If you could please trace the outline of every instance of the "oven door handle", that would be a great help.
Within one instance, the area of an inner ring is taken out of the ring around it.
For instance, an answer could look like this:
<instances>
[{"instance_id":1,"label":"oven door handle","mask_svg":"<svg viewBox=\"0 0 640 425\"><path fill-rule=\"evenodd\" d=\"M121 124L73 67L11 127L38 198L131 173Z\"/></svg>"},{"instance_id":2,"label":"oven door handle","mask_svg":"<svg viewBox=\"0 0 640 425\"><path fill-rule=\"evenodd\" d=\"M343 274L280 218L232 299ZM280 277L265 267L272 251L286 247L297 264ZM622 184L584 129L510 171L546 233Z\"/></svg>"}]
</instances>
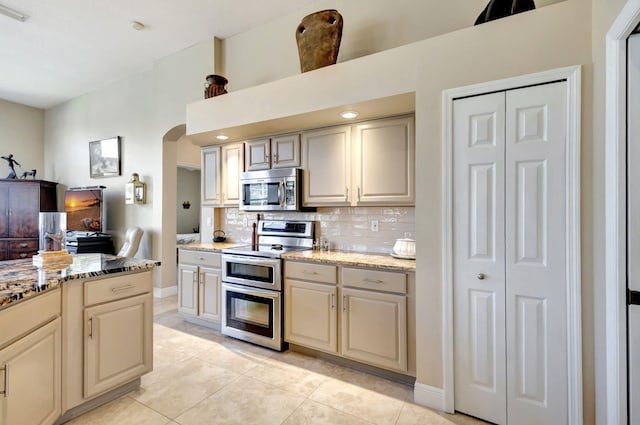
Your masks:
<instances>
[{"instance_id":1,"label":"oven door handle","mask_svg":"<svg viewBox=\"0 0 640 425\"><path fill-rule=\"evenodd\" d=\"M230 254L225 254L221 257L223 262L234 262L243 264L265 266L278 266L280 263L280 259L265 258L263 257L257 258L249 256L238 255Z\"/></svg>"},{"instance_id":2,"label":"oven door handle","mask_svg":"<svg viewBox=\"0 0 640 425\"><path fill-rule=\"evenodd\" d=\"M227 283L223 283L223 288L227 291L232 291L237 293L241 293L247 295L252 295L257 296L262 298L266 298L274 300L278 299L281 295L280 292L269 290L260 289L260 288L247 287L236 285L232 285Z\"/></svg>"}]
</instances>

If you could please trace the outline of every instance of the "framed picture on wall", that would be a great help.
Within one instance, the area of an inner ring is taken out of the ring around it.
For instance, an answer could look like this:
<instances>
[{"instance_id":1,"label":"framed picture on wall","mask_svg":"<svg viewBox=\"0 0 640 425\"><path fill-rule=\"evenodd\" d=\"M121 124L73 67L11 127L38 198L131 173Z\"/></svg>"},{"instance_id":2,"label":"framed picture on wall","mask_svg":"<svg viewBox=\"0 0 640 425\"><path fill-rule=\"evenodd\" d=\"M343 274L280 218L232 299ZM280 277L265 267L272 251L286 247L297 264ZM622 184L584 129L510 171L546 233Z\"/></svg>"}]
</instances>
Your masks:
<instances>
[{"instance_id":1,"label":"framed picture on wall","mask_svg":"<svg viewBox=\"0 0 640 425\"><path fill-rule=\"evenodd\" d=\"M89 142L90 156L90 177L93 178L120 176L120 135L112 138Z\"/></svg>"}]
</instances>

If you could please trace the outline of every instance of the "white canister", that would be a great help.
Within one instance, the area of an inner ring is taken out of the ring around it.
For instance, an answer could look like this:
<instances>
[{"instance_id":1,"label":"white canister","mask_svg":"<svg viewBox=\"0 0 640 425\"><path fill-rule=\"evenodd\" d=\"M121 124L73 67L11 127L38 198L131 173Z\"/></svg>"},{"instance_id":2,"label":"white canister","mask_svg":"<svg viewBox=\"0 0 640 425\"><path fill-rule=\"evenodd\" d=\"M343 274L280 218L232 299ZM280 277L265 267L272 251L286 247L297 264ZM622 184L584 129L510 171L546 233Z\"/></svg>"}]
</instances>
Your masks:
<instances>
[{"instance_id":1,"label":"white canister","mask_svg":"<svg viewBox=\"0 0 640 425\"><path fill-rule=\"evenodd\" d=\"M393 253L400 256L415 257L416 252L416 248L415 239L401 238L396 240L393 249Z\"/></svg>"}]
</instances>

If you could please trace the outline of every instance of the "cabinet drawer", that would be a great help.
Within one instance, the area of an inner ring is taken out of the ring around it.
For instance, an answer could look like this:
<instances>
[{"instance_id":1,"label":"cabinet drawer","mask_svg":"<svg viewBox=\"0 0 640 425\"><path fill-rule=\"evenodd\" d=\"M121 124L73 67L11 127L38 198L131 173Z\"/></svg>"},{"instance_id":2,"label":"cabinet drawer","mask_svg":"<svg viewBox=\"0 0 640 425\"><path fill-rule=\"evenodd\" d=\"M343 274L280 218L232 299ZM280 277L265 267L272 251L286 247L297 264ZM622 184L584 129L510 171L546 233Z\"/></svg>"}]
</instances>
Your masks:
<instances>
[{"instance_id":1,"label":"cabinet drawer","mask_svg":"<svg viewBox=\"0 0 640 425\"><path fill-rule=\"evenodd\" d=\"M184 264L192 264L202 266L207 266L217 268L221 268L221 254L213 252L200 251L180 249L179 252L179 263Z\"/></svg>"},{"instance_id":2,"label":"cabinet drawer","mask_svg":"<svg viewBox=\"0 0 640 425\"><path fill-rule=\"evenodd\" d=\"M342 285L356 288L367 289L406 294L406 282L407 278L405 273L391 272L376 270L363 269L344 267L341 272L341 281Z\"/></svg>"},{"instance_id":3,"label":"cabinet drawer","mask_svg":"<svg viewBox=\"0 0 640 425\"><path fill-rule=\"evenodd\" d=\"M0 311L0 328L2 331L0 334L0 348L16 340L22 336L53 319L61 314L61 290L56 288L13 305L5 308Z\"/></svg>"},{"instance_id":4,"label":"cabinet drawer","mask_svg":"<svg viewBox=\"0 0 640 425\"><path fill-rule=\"evenodd\" d=\"M311 281L335 284L337 275L336 270L336 266L299 262L285 261L285 277L290 278Z\"/></svg>"},{"instance_id":5,"label":"cabinet drawer","mask_svg":"<svg viewBox=\"0 0 640 425\"><path fill-rule=\"evenodd\" d=\"M14 251L22 251L20 250L29 251L38 250L39 240L37 239L19 239L17 240L10 240L8 244L9 250Z\"/></svg>"},{"instance_id":6,"label":"cabinet drawer","mask_svg":"<svg viewBox=\"0 0 640 425\"><path fill-rule=\"evenodd\" d=\"M151 272L145 272L141 273L136 273L115 277L88 281L84 283L84 288L85 306L111 301L149 292L152 290L152 285Z\"/></svg>"}]
</instances>

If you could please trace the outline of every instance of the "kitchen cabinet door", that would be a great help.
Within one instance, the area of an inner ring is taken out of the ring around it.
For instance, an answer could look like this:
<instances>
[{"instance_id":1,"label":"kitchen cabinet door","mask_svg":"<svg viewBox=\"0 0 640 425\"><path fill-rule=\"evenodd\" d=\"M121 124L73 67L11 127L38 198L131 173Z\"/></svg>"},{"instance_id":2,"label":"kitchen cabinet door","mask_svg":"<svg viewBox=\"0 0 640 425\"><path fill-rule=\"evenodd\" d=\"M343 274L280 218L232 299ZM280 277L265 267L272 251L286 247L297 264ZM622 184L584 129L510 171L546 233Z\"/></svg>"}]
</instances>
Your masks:
<instances>
[{"instance_id":1,"label":"kitchen cabinet door","mask_svg":"<svg viewBox=\"0 0 640 425\"><path fill-rule=\"evenodd\" d=\"M402 372L407 372L407 309L405 296L347 288L342 288L342 335L341 354L345 357L373 365Z\"/></svg>"},{"instance_id":2,"label":"kitchen cabinet door","mask_svg":"<svg viewBox=\"0 0 640 425\"><path fill-rule=\"evenodd\" d=\"M354 126L354 152L353 157L354 179L353 189L355 205L415 205L415 175L414 168L415 156L414 117L390 118L361 123Z\"/></svg>"},{"instance_id":3,"label":"kitchen cabinet door","mask_svg":"<svg viewBox=\"0 0 640 425\"><path fill-rule=\"evenodd\" d=\"M220 204L220 185L221 181L220 158L220 146L211 146L202 148L201 153L201 204L204 206L216 206Z\"/></svg>"},{"instance_id":4,"label":"kitchen cabinet door","mask_svg":"<svg viewBox=\"0 0 640 425\"><path fill-rule=\"evenodd\" d=\"M257 140L247 141L245 144L245 167L247 171L263 170L271 168L271 142L269 138Z\"/></svg>"},{"instance_id":5,"label":"kitchen cabinet door","mask_svg":"<svg viewBox=\"0 0 640 425\"><path fill-rule=\"evenodd\" d=\"M300 146L300 134L293 134L291 135L284 135L272 138L271 142L272 158L272 168L277 168L298 167L301 165Z\"/></svg>"},{"instance_id":6,"label":"kitchen cabinet door","mask_svg":"<svg viewBox=\"0 0 640 425\"><path fill-rule=\"evenodd\" d=\"M350 191L351 183L351 126L341 126L302 133L303 167L305 171L303 182L303 202L305 206L344 205L350 205L352 198Z\"/></svg>"},{"instance_id":7,"label":"kitchen cabinet door","mask_svg":"<svg viewBox=\"0 0 640 425\"><path fill-rule=\"evenodd\" d=\"M153 361L152 330L152 298L150 294L146 294L98 305L85 309L84 316L85 335L84 356L84 394L85 398L94 396L126 383L152 370Z\"/></svg>"},{"instance_id":8,"label":"kitchen cabinet door","mask_svg":"<svg viewBox=\"0 0 640 425\"><path fill-rule=\"evenodd\" d=\"M9 236L9 209L10 205L9 200L9 184L0 183L0 238Z\"/></svg>"},{"instance_id":9,"label":"kitchen cabinet door","mask_svg":"<svg viewBox=\"0 0 640 425\"><path fill-rule=\"evenodd\" d=\"M241 174L244 170L244 143L234 143L223 145L221 149L222 159L222 206L227 207L238 207L241 194L239 179Z\"/></svg>"},{"instance_id":10,"label":"kitchen cabinet door","mask_svg":"<svg viewBox=\"0 0 640 425\"><path fill-rule=\"evenodd\" d=\"M58 318L26 336L4 349L0 351L0 374L3 378L3 386L1 390L4 394L0 398L0 425L51 425L57 420L61 413L61 319Z\"/></svg>"},{"instance_id":11,"label":"kitchen cabinet door","mask_svg":"<svg viewBox=\"0 0 640 425\"><path fill-rule=\"evenodd\" d=\"M337 353L337 319L338 315L336 306L337 290L336 285L319 284L287 279L285 283L285 296L284 300L285 308L285 341L298 344L331 353Z\"/></svg>"},{"instance_id":12,"label":"kitchen cabinet door","mask_svg":"<svg viewBox=\"0 0 640 425\"><path fill-rule=\"evenodd\" d=\"M198 267L193 265L179 264L178 271L178 311L182 313L193 315L198 315L199 312L198 307L199 302L198 289Z\"/></svg>"},{"instance_id":13,"label":"kitchen cabinet door","mask_svg":"<svg viewBox=\"0 0 640 425\"><path fill-rule=\"evenodd\" d=\"M38 224L40 208L40 188L38 184L20 184L10 186L9 191L9 236L15 238L31 238L38 237Z\"/></svg>"},{"instance_id":14,"label":"kitchen cabinet door","mask_svg":"<svg viewBox=\"0 0 640 425\"><path fill-rule=\"evenodd\" d=\"M208 267L199 267L199 286L198 290L199 308L199 314L202 319L217 322L221 322L221 302L220 298L221 294L221 270Z\"/></svg>"}]
</instances>

